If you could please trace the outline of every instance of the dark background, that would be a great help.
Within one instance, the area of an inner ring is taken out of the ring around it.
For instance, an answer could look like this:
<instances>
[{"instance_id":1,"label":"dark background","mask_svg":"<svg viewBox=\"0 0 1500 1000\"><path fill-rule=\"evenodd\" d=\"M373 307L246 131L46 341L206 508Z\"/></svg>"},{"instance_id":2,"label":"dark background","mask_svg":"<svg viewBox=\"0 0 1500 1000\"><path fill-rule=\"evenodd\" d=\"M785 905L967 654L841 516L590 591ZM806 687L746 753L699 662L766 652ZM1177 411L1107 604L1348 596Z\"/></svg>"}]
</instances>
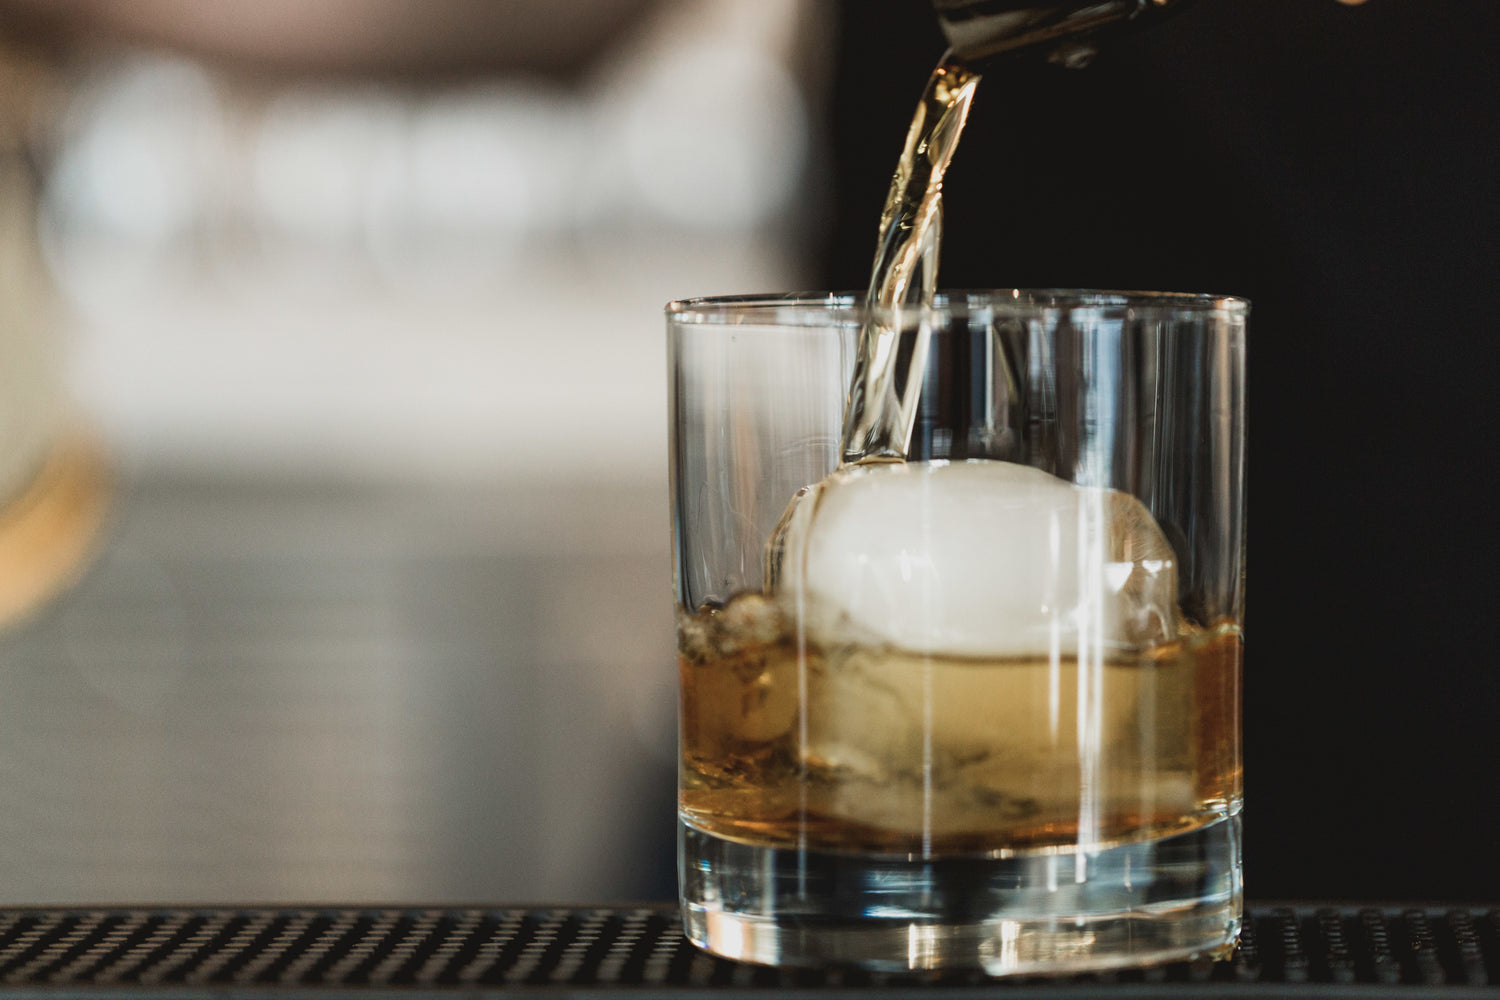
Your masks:
<instances>
[{"instance_id":1,"label":"dark background","mask_svg":"<svg viewBox=\"0 0 1500 1000\"><path fill-rule=\"evenodd\" d=\"M1085 71L1026 64L987 72L945 187L944 287L1102 287L1238 294L1253 300L1250 343L1249 602L1245 683L1247 887L1253 898L1500 898L1494 814L1500 663L1489 643L1497 602L1494 476L1495 297L1500 291L1500 67L1500 5L1474 0L1373 0L1354 8L1323 0L1204 0L1156 29L1116 41ZM826 254L826 287L861 288L867 283L877 217L915 98L944 45L929 8L913 1L844 0L832 118L836 184Z\"/></svg>"}]
</instances>

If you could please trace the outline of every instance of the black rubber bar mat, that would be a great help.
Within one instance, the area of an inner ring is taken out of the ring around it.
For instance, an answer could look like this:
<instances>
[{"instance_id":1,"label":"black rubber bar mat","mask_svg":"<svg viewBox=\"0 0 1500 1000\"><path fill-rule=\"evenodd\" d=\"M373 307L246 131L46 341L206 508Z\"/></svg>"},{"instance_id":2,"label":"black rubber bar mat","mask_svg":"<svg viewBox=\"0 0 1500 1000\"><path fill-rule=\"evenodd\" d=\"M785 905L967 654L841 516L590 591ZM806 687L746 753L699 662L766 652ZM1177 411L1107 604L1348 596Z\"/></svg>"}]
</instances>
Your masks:
<instances>
[{"instance_id":1,"label":"black rubber bar mat","mask_svg":"<svg viewBox=\"0 0 1500 1000\"><path fill-rule=\"evenodd\" d=\"M606 908L160 908L0 910L0 994L55 996L112 995L285 996L290 992L364 996L437 992L524 994L726 995L777 990L788 994L895 993L937 990L952 998L1014 989L1039 995L1228 996L1500 995L1500 929L1500 908L1295 905L1253 907L1234 959L1057 979L993 979L977 974L875 974L852 971L779 971L710 958L684 941L675 908L661 906Z\"/></svg>"}]
</instances>

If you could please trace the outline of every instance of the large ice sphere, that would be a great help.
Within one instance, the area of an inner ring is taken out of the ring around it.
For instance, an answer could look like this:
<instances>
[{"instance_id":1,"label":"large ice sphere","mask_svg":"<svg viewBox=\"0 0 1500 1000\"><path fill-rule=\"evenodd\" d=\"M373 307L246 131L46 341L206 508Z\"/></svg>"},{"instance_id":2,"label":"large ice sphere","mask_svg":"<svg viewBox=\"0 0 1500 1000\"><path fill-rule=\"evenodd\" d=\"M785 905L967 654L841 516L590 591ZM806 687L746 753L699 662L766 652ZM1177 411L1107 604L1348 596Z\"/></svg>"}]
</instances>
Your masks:
<instances>
[{"instance_id":1,"label":"large ice sphere","mask_svg":"<svg viewBox=\"0 0 1500 1000\"><path fill-rule=\"evenodd\" d=\"M935 462L856 466L835 472L794 500L767 549L767 586L820 643L875 642L926 655L1008 657L1134 648L1177 635L1175 554L1156 523L1138 499L1119 491L1078 486L1035 468L999 461Z\"/></svg>"}]
</instances>

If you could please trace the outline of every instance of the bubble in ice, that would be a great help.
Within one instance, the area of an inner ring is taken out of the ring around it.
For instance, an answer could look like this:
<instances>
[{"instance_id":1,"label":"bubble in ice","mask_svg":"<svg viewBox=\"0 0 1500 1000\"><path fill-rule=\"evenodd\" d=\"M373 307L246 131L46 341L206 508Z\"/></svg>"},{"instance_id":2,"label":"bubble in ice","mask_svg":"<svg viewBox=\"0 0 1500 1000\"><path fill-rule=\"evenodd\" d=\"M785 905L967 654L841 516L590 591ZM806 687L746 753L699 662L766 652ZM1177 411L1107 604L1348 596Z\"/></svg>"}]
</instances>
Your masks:
<instances>
[{"instance_id":1,"label":"bubble in ice","mask_svg":"<svg viewBox=\"0 0 1500 1000\"><path fill-rule=\"evenodd\" d=\"M1079 486L1031 467L1000 461L932 462L851 466L798 493L766 548L766 588L822 642L876 642L924 654L966 656L1074 655L1086 650L1134 647L1177 636L1176 556L1151 515L1135 497L1114 490Z\"/></svg>"}]
</instances>

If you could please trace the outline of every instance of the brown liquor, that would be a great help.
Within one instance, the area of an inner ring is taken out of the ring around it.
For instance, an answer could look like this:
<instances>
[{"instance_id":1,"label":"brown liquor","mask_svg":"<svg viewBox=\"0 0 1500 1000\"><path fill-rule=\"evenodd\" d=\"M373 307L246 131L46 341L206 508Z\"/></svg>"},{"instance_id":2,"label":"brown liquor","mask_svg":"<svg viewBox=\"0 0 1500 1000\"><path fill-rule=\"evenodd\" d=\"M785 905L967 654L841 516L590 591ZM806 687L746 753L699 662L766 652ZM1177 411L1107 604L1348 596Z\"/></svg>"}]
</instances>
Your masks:
<instances>
[{"instance_id":1,"label":"brown liquor","mask_svg":"<svg viewBox=\"0 0 1500 1000\"><path fill-rule=\"evenodd\" d=\"M1001 857L1036 850L1067 851L1182 833L1221 818L1239 801L1241 776L1237 734L1242 633L1232 625L1186 630L1173 642L1096 659L1046 655L989 659L931 656L860 644L820 647L798 637L772 600L745 593L720 608L705 609L679 622L682 710L681 811L686 822L729 840L817 850L942 855L982 852Z\"/></svg>"}]
</instances>

